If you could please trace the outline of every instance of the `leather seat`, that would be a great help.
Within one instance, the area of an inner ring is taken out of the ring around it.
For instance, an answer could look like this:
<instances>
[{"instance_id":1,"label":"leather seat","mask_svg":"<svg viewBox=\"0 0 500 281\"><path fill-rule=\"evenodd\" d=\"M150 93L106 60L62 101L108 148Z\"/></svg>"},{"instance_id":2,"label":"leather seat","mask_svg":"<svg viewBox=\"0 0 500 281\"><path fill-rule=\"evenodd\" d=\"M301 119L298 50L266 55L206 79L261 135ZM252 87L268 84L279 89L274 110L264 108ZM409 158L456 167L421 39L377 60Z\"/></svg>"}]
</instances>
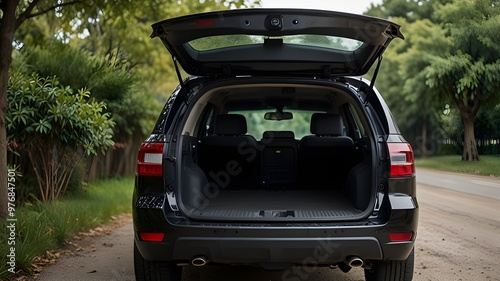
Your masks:
<instances>
[{"instance_id":1,"label":"leather seat","mask_svg":"<svg viewBox=\"0 0 500 281\"><path fill-rule=\"evenodd\" d=\"M260 160L257 146L257 142L254 137L247 135L247 126L245 116L237 114L226 114L217 116L214 129L215 134L206 137L201 140L198 151L199 155L199 160L198 164L205 173L211 186L224 189L252 189L260 186Z\"/></svg>"},{"instance_id":2,"label":"leather seat","mask_svg":"<svg viewBox=\"0 0 500 281\"><path fill-rule=\"evenodd\" d=\"M312 188L330 188L339 189L343 188L349 171L353 167L353 162L356 157L354 142L350 137L342 135L343 131L342 118L336 114L314 113L311 119L310 130L313 135L304 136L300 141L298 145L299 161L299 178L301 185Z\"/></svg>"}]
</instances>

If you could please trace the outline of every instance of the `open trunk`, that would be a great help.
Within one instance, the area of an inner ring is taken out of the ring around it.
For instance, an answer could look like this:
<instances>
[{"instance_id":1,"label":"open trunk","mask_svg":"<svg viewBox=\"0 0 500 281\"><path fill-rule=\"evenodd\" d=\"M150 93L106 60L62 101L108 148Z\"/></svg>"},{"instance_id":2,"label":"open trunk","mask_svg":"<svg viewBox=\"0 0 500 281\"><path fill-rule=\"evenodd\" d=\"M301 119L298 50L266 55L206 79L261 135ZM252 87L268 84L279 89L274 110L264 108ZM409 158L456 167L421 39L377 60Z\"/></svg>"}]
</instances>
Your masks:
<instances>
[{"instance_id":1,"label":"open trunk","mask_svg":"<svg viewBox=\"0 0 500 281\"><path fill-rule=\"evenodd\" d=\"M374 168L375 151L372 137L360 103L355 100L351 91L322 87L294 85L245 85L241 87L220 88L205 94L191 110L190 116L198 116L196 120L186 120L180 141L182 149L179 167L182 171L179 182L180 186L176 193L180 210L191 219L211 221L267 221L271 222L286 221L338 221L357 220L369 215L372 211L375 203ZM286 123L283 128L270 130L262 124L278 124L285 121L254 120L259 116L266 115L258 110L262 108L278 107L278 116L284 110L293 111L293 120L299 124ZM299 135L305 126L308 133ZM257 134L253 127L260 128Z\"/></svg>"}]
</instances>

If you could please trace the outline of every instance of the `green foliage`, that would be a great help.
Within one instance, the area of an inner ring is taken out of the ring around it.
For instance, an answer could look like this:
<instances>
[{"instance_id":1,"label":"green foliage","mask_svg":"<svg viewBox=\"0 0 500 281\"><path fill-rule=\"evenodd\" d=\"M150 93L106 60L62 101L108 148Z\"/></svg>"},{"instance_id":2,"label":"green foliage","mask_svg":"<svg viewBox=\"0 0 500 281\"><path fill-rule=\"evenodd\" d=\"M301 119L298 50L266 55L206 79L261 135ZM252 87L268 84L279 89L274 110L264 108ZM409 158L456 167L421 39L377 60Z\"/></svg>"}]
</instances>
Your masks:
<instances>
[{"instance_id":1,"label":"green foliage","mask_svg":"<svg viewBox=\"0 0 500 281\"><path fill-rule=\"evenodd\" d=\"M42 255L47 251L55 248L80 231L98 226L109 221L110 217L125 213L130 212L133 181L132 177L126 179L115 179L103 181L90 185L86 193L82 193L75 197L52 202L42 202L32 205L28 205L16 208L16 214L19 218L16 230L16 269L28 274L32 272L32 265L34 257ZM0 257L0 279L2 280L14 277L7 271L6 254ZM0 253L7 253L10 246L6 243L0 243ZM0 234L0 241L7 241L7 232L3 230ZM0 227L6 229L7 221L0 221Z\"/></svg>"},{"instance_id":2,"label":"green foliage","mask_svg":"<svg viewBox=\"0 0 500 281\"><path fill-rule=\"evenodd\" d=\"M18 58L24 62L26 72L37 72L42 76L57 76L61 84L68 85L72 88L86 88L91 92L94 99L105 102L107 106L103 112L109 112L116 124L113 129L115 142L122 142L124 138L134 135L139 136L145 136L151 131L161 105L149 94L128 60L124 58L124 54L113 53L102 57L94 55L87 51L69 46L52 40L49 44L24 48Z\"/></svg>"},{"instance_id":3,"label":"green foliage","mask_svg":"<svg viewBox=\"0 0 500 281\"><path fill-rule=\"evenodd\" d=\"M448 53L443 56L430 56L431 64L424 69L427 79L427 84L442 96L447 96L459 110L464 126L464 140L463 161L479 160L474 127L474 121L482 103L497 103L500 99L497 92L500 87L500 59L498 59L500 36L497 25L500 21L500 8L497 1L489 0L456 0L451 4L441 5L435 16L441 21L450 41Z\"/></svg>"},{"instance_id":4,"label":"green foliage","mask_svg":"<svg viewBox=\"0 0 500 281\"><path fill-rule=\"evenodd\" d=\"M492 138L500 138L500 104L495 105L494 107L490 106L486 106L482 108L477 117L476 128L478 132L478 135L487 137Z\"/></svg>"},{"instance_id":5,"label":"green foliage","mask_svg":"<svg viewBox=\"0 0 500 281\"><path fill-rule=\"evenodd\" d=\"M377 84L377 88L382 91L397 120L405 120L399 123L403 134L413 139L423 140L424 132L440 132L440 116L444 104L453 104L459 111L459 116L463 118L461 125L465 134L464 158L468 160L477 160L477 149L475 151L474 120L481 104L497 104L500 99L498 92L500 85L500 61L497 56L500 51L500 33L498 27L500 23L500 8L497 0L448 0L428 1L384 0L381 5L373 6L367 14L394 20L402 25L402 32L407 36L404 42L393 42L385 54Z\"/></svg>"},{"instance_id":6,"label":"green foliage","mask_svg":"<svg viewBox=\"0 0 500 281\"><path fill-rule=\"evenodd\" d=\"M88 81L102 66L103 62L96 59L90 59L91 54L82 50L75 48L71 48L66 45L56 41L46 41L45 44L37 46L37 45L23 47L19 59L23 61L25 65L25 72L30 73L37 73L43 77L57 76L60 83L71 87L75 89L88 88Z\"/></svg>"},{"instance_id":7,"label":"green foliage","mask_svg":"<svg viewBox=\"0 0 500 281\"><path fill-rule=\"evenodd\" d=\"M20 208L16 209L16 214L22 215L22 220L20 219L16 225L16 236L15 245L16 263L16 270L21 270L27 273L31 273L32 269L32 264L35 257L57 246L55 240L51 238L52 232L51 228L46 225L47 221L42 213L26 210ZM10 275L7 271L6 262L2 260L5 257L0 257L1 264L0 267L0 277L7 277ZM4 245L0 245L0 252L7 253L7 243L4 243ZM4 221L0 221L0 227L5 228L8 223ZM8 241L2 237L1 241Z\"/></svg>"},{"instance_id":8,"label":"green foliage","mask_svg":"<svg viewBox=\"0 0 500 281\"><path fill-rule=\"evenodd\" d=\"M374 5L372 4L370 8L366 13L368 15L374 16L382 18L405 18L409 22L413 22L418 20L427 19L431 19L436 9L436 5L450 3L454 0L435 0L431 1L413 0L383 0L381 4Z\"/></svg>"},{"instance_id":9,"label":"green foliage","mask_svg":"<svg viewBox=\"0 0 500 281\"><path fill-rule=\"evenodd\" d=\"M210 0L206 1L188 0L179 5L177 2L158 0L144 2L136 1L131 2L92 0L89 6L89 0L61 7L56 13L48 13L30 20L30 24L22 25L15 37L23 48L26 65L42 76L57 76L61 84L69 86L74 89L87 88L95 99L107 102L107 110L116 122L114 140L121 143L125 137L145 135L151 131L158 113L164 100L178 83L173 67L170 55L158 39L154 40L149 37L152 31L151 24L162 19L193 13L256 5L259 1L240 0L228 1ZM37 13L54 5L53 1L41 0L32 12ZM26 3L22 2L19 7L20 11L24 10ZM69 1L58 1L62 4Z\"/></svg>"},{"instance_id":10,"label":"green foliage","mask_svg":"<svg viewBox=\"0 0 500 281\"><path fill-rule=\"evenodd\" d=\"M296 138L299 139L306 135L311 134L309 130L311 117L314 112L284 109L287 112L291 112L293 115L293 119L289 120L264 120L264 116L266 112L272 111L273 110L268 110L240 111L235 112L233 113L243 114L247 120L248 126L248 134L253 136L258 139L260 139L265 131L293 131Z\"/></svg>"},{"instance_id":11,"label":"green foliage","mask_svg":"<svg viewBox=\"0 0 500 281\"><path fill-rule=\"evenodd\" d=\"M194 13L228 9L259 4L259 1L239 0L186 0L181 2L160 0L146 1L130 1L125 4L121 1L107 1L99 0L89 5L79 5L62 9L62 27L64 38L70 45L82 47L97 55L105 56L117 51L122 54L136 67L136 71L140 74L146 92L151 92L161 97L166 98L174 87L178 84L170 55L160 41L149 37L152 31L151 24L159 20Z\"/></svg>"},{"instance_id":12,"label":"green foliage","mask_svg":"<svg viewBox=\"0 0 500 281\"><path fill-rule=\"evenodd\" d=\"M87 155L96 154L113 145L111 138L114 124L110 119L108 114L103 112L106 103L90 100L90 92L84 89L78 90L76 94L68 87L63 87L55 77L43 78L34 73L30 78L20 72L16 72L10 79L8 96L9 106L6 117L9 140L14 140L25 146L29 147L35 144L33 139L43 138L43 143L67 145L75 149L82 148Z\"/></svg>"},{"instance_id":13,"label":"green foliage","mask_svg":"<svg viewBox=\"0 0 500 281\"><path fill-rule=\"evenodd\" d=\"M431 58L431 65L425 68L425 74L427 78L427 84L432 88L436 88L446 94L452 94L452 97L466 106L471 99L476 99L485 100L489 98L494 98L498 99L498 95L495 95L500 83L500 60L487 64L482 59L474 58L469 54L458 51L455 55L449 55L445 57L438 57L436 56Z\"/></svg>"},{"instance_id":14,"label":"green foliage","mask_svg":"<svg viewBox=\"0 0 500 281\"><path fill-rule=\"evenodd\" d=\"M114 144L112 140L114 123L108 113L104 113L105 103L90 99L90 92L84 89L78 90L76 94L68 87L62 86L56 78L43 78L34 73L29 77L20 72L16 72L10 79L8 94L9 107L6 116L7 124L8 140L17 144L20 150L28 155L37 179L42 200L53 200L64 194L74 169L80 162L83 155L89 155L103 152Z\"/></svg>"},{"instance_id":15,"label":"green foliage","mask_svg":"<svg viewBox=\"0 0 500 281\"><path fill-rule=\"evenodd\" d=\"M453 139L460 139L464 132L463 128L463 124L461 122L460 115L457 109L452 108L448 105L446 105L445 113L441 115L442 130L441 131L443 137Z\"/></svg>"},{"instance_id":16,"label":"green foliage","mask_svg":"<svg viewBox=\"0 0 500 281\"><path fill-rule=\"evenodd\" d=\"M496 139L497 143L500 139L500 103L495 106L483 106L478 113L475 124L475 135L478 135L477 139L483 143L478 147L481 154L495 154L500 152L500 144L487 143ZM448 107L447 114L442 114L442 125L441 134L445 139L456 140L461 140L464 134L464 130L460 115L457 109ZM447 145L457 148L463 149L463 144L459 141L458 143Z\"/></svg>"},{"instance_id":17,"label":"green foliage","mask_svg":"<svg viewBox=\"0 0 500 281\"><path fill-rule=\"evenodd\" d=\"M131 70L130 63L118 53L114 52L105 56L96 56L85 50L69 46L55 40L51 40L45 44L37 46L28 46L23 48L20 59L24 60L26 66L24 70L31 73L33 72L45 77L52 76L57 76L61 84L66 85L76 89L85 88L92 92L94 98L100 101L106 101L108 104L119 101L128 94L132 85L138 81Z\"/></svg>"},{"instance_id":18,"label":"green foliage","mask_svg":"<svg viewBox=\"0 0 500 281\"><path fill-rule=\"evenodd\" d=\"M435 13L444 24L450 38L449 53L445 56L433 57L431 64L425 71L428 78L428 84L432 87L439 88L443 91L450 92L450 90L464 103L478 95L481 100L492 98L499 100L495 93L500 87L500 60L498 56L500 49L500 33L498 27L500 23L500 8L497 2L492 0L456 0L451 4L444 5Z\"/></svg>"}]
</instances>

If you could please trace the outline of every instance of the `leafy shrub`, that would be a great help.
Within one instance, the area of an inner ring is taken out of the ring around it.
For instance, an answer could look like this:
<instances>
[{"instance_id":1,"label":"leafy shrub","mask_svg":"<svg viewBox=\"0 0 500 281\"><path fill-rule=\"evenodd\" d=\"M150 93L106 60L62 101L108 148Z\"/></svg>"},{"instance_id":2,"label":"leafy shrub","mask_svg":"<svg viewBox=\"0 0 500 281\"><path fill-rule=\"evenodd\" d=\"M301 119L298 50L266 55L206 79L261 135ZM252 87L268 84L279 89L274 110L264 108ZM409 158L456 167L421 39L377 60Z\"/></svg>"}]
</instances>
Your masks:
<instances>
[{"instance_id":1,"label":"leafy shrub","mask_svg":"<svg viewBox=\"0 0 500 281\"><path fill-rule=\"evenodd\" d=\"M6 114L8 137L9 141L14 143L28 155L38 182L41 198L44 201L56 199L65 192L74 170L84 155L96 154L115 144L112 140L114 123L111 119L109 113L102 112L107 105L103 102L98 102L90 98L90 92L81 88L75 94L71 88L62 86L55 77L44 78L35 73L29 77L18 71L9 79L8 98L9 107Z\"/></svg>"}]
</instances>

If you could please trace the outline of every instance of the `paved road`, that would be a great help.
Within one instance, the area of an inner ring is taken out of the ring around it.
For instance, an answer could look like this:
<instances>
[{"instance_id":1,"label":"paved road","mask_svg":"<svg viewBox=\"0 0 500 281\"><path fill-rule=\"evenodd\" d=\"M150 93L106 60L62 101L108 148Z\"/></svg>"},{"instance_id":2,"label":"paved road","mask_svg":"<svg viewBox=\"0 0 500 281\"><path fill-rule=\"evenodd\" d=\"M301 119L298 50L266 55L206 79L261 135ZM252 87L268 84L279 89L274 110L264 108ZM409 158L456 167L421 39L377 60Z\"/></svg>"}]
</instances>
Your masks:
<instances>
[{"instance_id":1,"label":"paved road","mask_svg":"<svg viewBox=\"0 0 500 281\"><path fill-rule=\"evenodd\" d=\"M416 246L416 259L414 280L472 280L500 280L500 271L497 266L500 259L500 180L496 178L469 176L418 169L417 174L418 196L420 207L419 231ZM123 281L134 280L132 254L132 224L128 223L111 234L94 240L75 256L61 259L57 264L47 268L35 280L119 280ZM346 280L357 281L364 280L362 269L354 269L346 274L337 269L333 270L326 268L295 268L303 278L287 278L293 276L281 271L267 272L255 268L241 267L206 267L202 268L185 268L183 281L230 281L306 280L315 281Z\"/></svg>"},{"instance_id":2,"label":"paved road","mask_svg":"<svg viewBox=\"0 0 500 281\"><path fill-rule=\"evenodd\" d=\"M427 169L419 168L417 172L417 183L437 188L444 188L464 193L500 200L500 182L499 178L452 173L443 172Z\"/></svg>"}]
</instances>

